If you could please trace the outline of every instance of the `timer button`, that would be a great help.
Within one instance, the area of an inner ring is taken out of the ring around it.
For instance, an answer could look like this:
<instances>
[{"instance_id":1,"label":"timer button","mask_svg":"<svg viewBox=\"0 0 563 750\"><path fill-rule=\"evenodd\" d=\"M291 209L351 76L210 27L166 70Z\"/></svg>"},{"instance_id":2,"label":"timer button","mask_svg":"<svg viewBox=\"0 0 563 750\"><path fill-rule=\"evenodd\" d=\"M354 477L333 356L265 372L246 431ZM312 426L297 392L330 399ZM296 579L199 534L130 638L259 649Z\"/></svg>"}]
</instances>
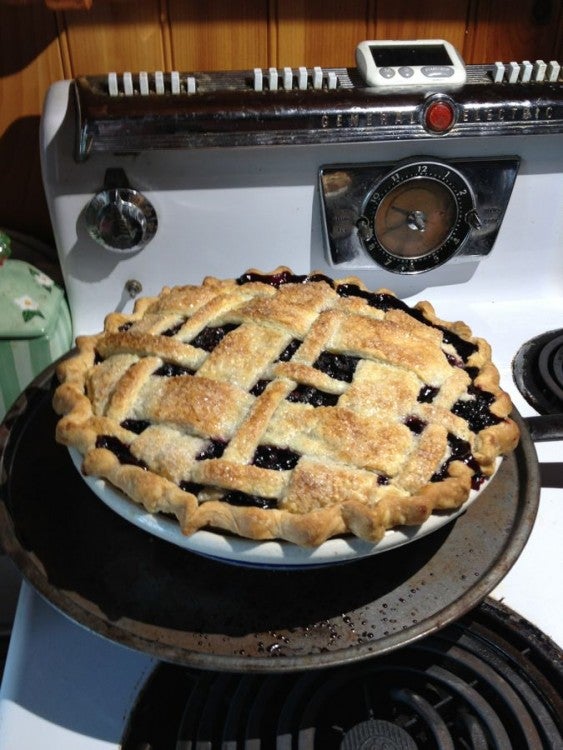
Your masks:
<instances>
[{"instance_id":1,"label":"timer button","mask_svg":"<svg viewBox=\"0 0 563 750\"><path fill-rule=\"evenodd\" d=\"M408 66L403 66L398 69L398 71L399 75L404 78L410 78L414 75L414 71L412 67Z\"/></svg>"},{"instance_id":2,"label":"timer button","mask_svg":"<svg viewBox=\"0 0 563 750\"><path fill-rule=\"evenodd\" d=\"M452 127L455 121L455 111L453 105L449 101L439 100L430 103L426 109L424 117L424 123L427 130L438 133L445 133Z\"/></svg>"},{"instance_id":3,"label":"timer button","mask_svg":"<svg viewBox=\"0 0 563 750\"><path fill-rule=\"evenodd\" d=\"M394 77L395 73L395 69L391 67L383 67L379 69L379 72L382 77L386 79L390 79Z\"/></svg>"},{"instance_id":4,"label":"timer button","mask_svg":"<svg viewBox=\"0 0 563 750\"><path fill-rule=\"evenodd\" d=\"M425 77L430 78L446 78L450 77L454 75L454 70L451 66L441 65L429 65L421 67L421 72Z\"/></svg>"}]
</instances>

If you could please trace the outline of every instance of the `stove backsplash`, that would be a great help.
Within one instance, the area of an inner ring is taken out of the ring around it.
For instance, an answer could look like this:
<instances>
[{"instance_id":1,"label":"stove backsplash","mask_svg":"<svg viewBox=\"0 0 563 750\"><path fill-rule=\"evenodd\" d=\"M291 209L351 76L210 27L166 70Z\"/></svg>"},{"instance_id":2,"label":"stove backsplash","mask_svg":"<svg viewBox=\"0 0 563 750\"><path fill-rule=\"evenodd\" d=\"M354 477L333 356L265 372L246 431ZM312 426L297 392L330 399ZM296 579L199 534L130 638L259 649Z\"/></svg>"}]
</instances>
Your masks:
<instances>
[{"instance_id":1,"label":"stove backsplash","mask_svg":"<svg viewBox=\"0 0 563 750\"><path fill-rule=\"evenodd\" d=\"M563 241L562 183L563 161L563 92L554 63L548 69L496 66L467 66L467 85L377 94L360 80L356 69L301 69L290 77L287 69L216 74L87 77L53 84L47 96L40 130L43 178L76 333L93 332L101 327L100 311L128 309L136 296L157 294L164 285L200 282L205 275L236 276L250 268L267 271L284 264L297 273L318 270L337 278L358 275L370 288L388 287L404 298L426 293L433 299L493 299L501 293L517 300L530 295L530 276L537 295L562 286L558 254Z\"/></svg>"}]
</instances>

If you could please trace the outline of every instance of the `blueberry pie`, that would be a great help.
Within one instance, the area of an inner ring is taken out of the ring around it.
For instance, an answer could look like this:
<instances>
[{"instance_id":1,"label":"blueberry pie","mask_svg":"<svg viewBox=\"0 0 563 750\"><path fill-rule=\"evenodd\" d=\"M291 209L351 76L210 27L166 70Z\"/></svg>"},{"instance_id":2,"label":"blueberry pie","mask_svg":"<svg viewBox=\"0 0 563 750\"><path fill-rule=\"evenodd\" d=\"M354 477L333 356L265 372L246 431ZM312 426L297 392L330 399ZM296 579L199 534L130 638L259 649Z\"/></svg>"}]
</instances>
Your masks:
<instances>
[{"instance_id":1,"label":"blueberry pie","mask_svg":"<svg viewBox=\"0 0 563 750\"><path fill-rule=\"evenodd\" d=\"M165 288L158 297L139 299L132 314L108 314L102 334L77 338L77 351L58 367L59 384L53 400L58 415L57 441L81 451L84 473L103 478L149 511L174 515L185 535L205 528L256 540L278 539L314 547L331 537L348 534L376 542L393 526L422 524L432 512L457 508L493 473L498 457L514 449L519 437L517 425L510 419L511 399L502 391L487 341L474 337L466 324L441 321L427 301L410 307L388 290L370 291L355 277L335 281L321 274L298 276L283 266L268 274L251 270L237 279L206 278L202 285Z\"/></svg>"}]
</instances>

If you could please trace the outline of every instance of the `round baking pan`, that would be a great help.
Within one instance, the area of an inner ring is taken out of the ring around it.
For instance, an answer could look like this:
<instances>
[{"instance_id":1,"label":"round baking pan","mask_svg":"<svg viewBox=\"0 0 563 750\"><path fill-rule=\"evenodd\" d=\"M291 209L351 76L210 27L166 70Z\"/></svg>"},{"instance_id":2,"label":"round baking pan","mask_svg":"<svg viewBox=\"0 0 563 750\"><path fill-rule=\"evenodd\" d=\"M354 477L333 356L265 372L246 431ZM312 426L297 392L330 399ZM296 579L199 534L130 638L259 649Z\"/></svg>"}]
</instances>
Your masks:
<instances>
[{"instance_id":1,"label":"round baking pan","mask_svg":"<svg viewBox=\"0 0 563 750\"><path fill-rule=\"evenodd\" d=\"M117 515L94 495L73 466L67 449L54 441L57 417L50 406L55 381L53 365L26 390L5 420L0 437L2 456L0 483L0 541L27 580L54 606L87 628L125 646L144 651L163 660L215 670L271 672L308 669L350 662L392 650L442 628L478 604L501 580L519 556L530 534L538 507L540 487L537 457L524 421L515 413L523 435L517 450L503 461L494 479L466 512L434 533L393 550L346 564L301 570L275 570L235 566L202 557L146 533Z\"/></svg>"}]
</instances>

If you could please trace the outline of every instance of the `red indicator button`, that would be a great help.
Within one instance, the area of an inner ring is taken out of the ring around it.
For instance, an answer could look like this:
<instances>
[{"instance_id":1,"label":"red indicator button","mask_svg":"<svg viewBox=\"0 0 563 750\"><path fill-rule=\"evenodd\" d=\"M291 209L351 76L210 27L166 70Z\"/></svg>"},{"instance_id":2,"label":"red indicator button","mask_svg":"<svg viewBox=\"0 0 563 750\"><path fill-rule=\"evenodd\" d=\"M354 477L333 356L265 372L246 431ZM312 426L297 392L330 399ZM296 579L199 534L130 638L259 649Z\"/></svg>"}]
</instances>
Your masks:
<instances>
[{"instance_id":1,"label":"red indicator button","mask_svg":"<svg viewBox=\"0 0 563 750\"><path fill-rule=\"evenodd\" d=\"M451 103L443 101L436 101L429 104L425 113L425 122L427 129L436 132L444 132L450 129L454 123L455 115L454 109Z\"/></svg>"}]
</instances>

